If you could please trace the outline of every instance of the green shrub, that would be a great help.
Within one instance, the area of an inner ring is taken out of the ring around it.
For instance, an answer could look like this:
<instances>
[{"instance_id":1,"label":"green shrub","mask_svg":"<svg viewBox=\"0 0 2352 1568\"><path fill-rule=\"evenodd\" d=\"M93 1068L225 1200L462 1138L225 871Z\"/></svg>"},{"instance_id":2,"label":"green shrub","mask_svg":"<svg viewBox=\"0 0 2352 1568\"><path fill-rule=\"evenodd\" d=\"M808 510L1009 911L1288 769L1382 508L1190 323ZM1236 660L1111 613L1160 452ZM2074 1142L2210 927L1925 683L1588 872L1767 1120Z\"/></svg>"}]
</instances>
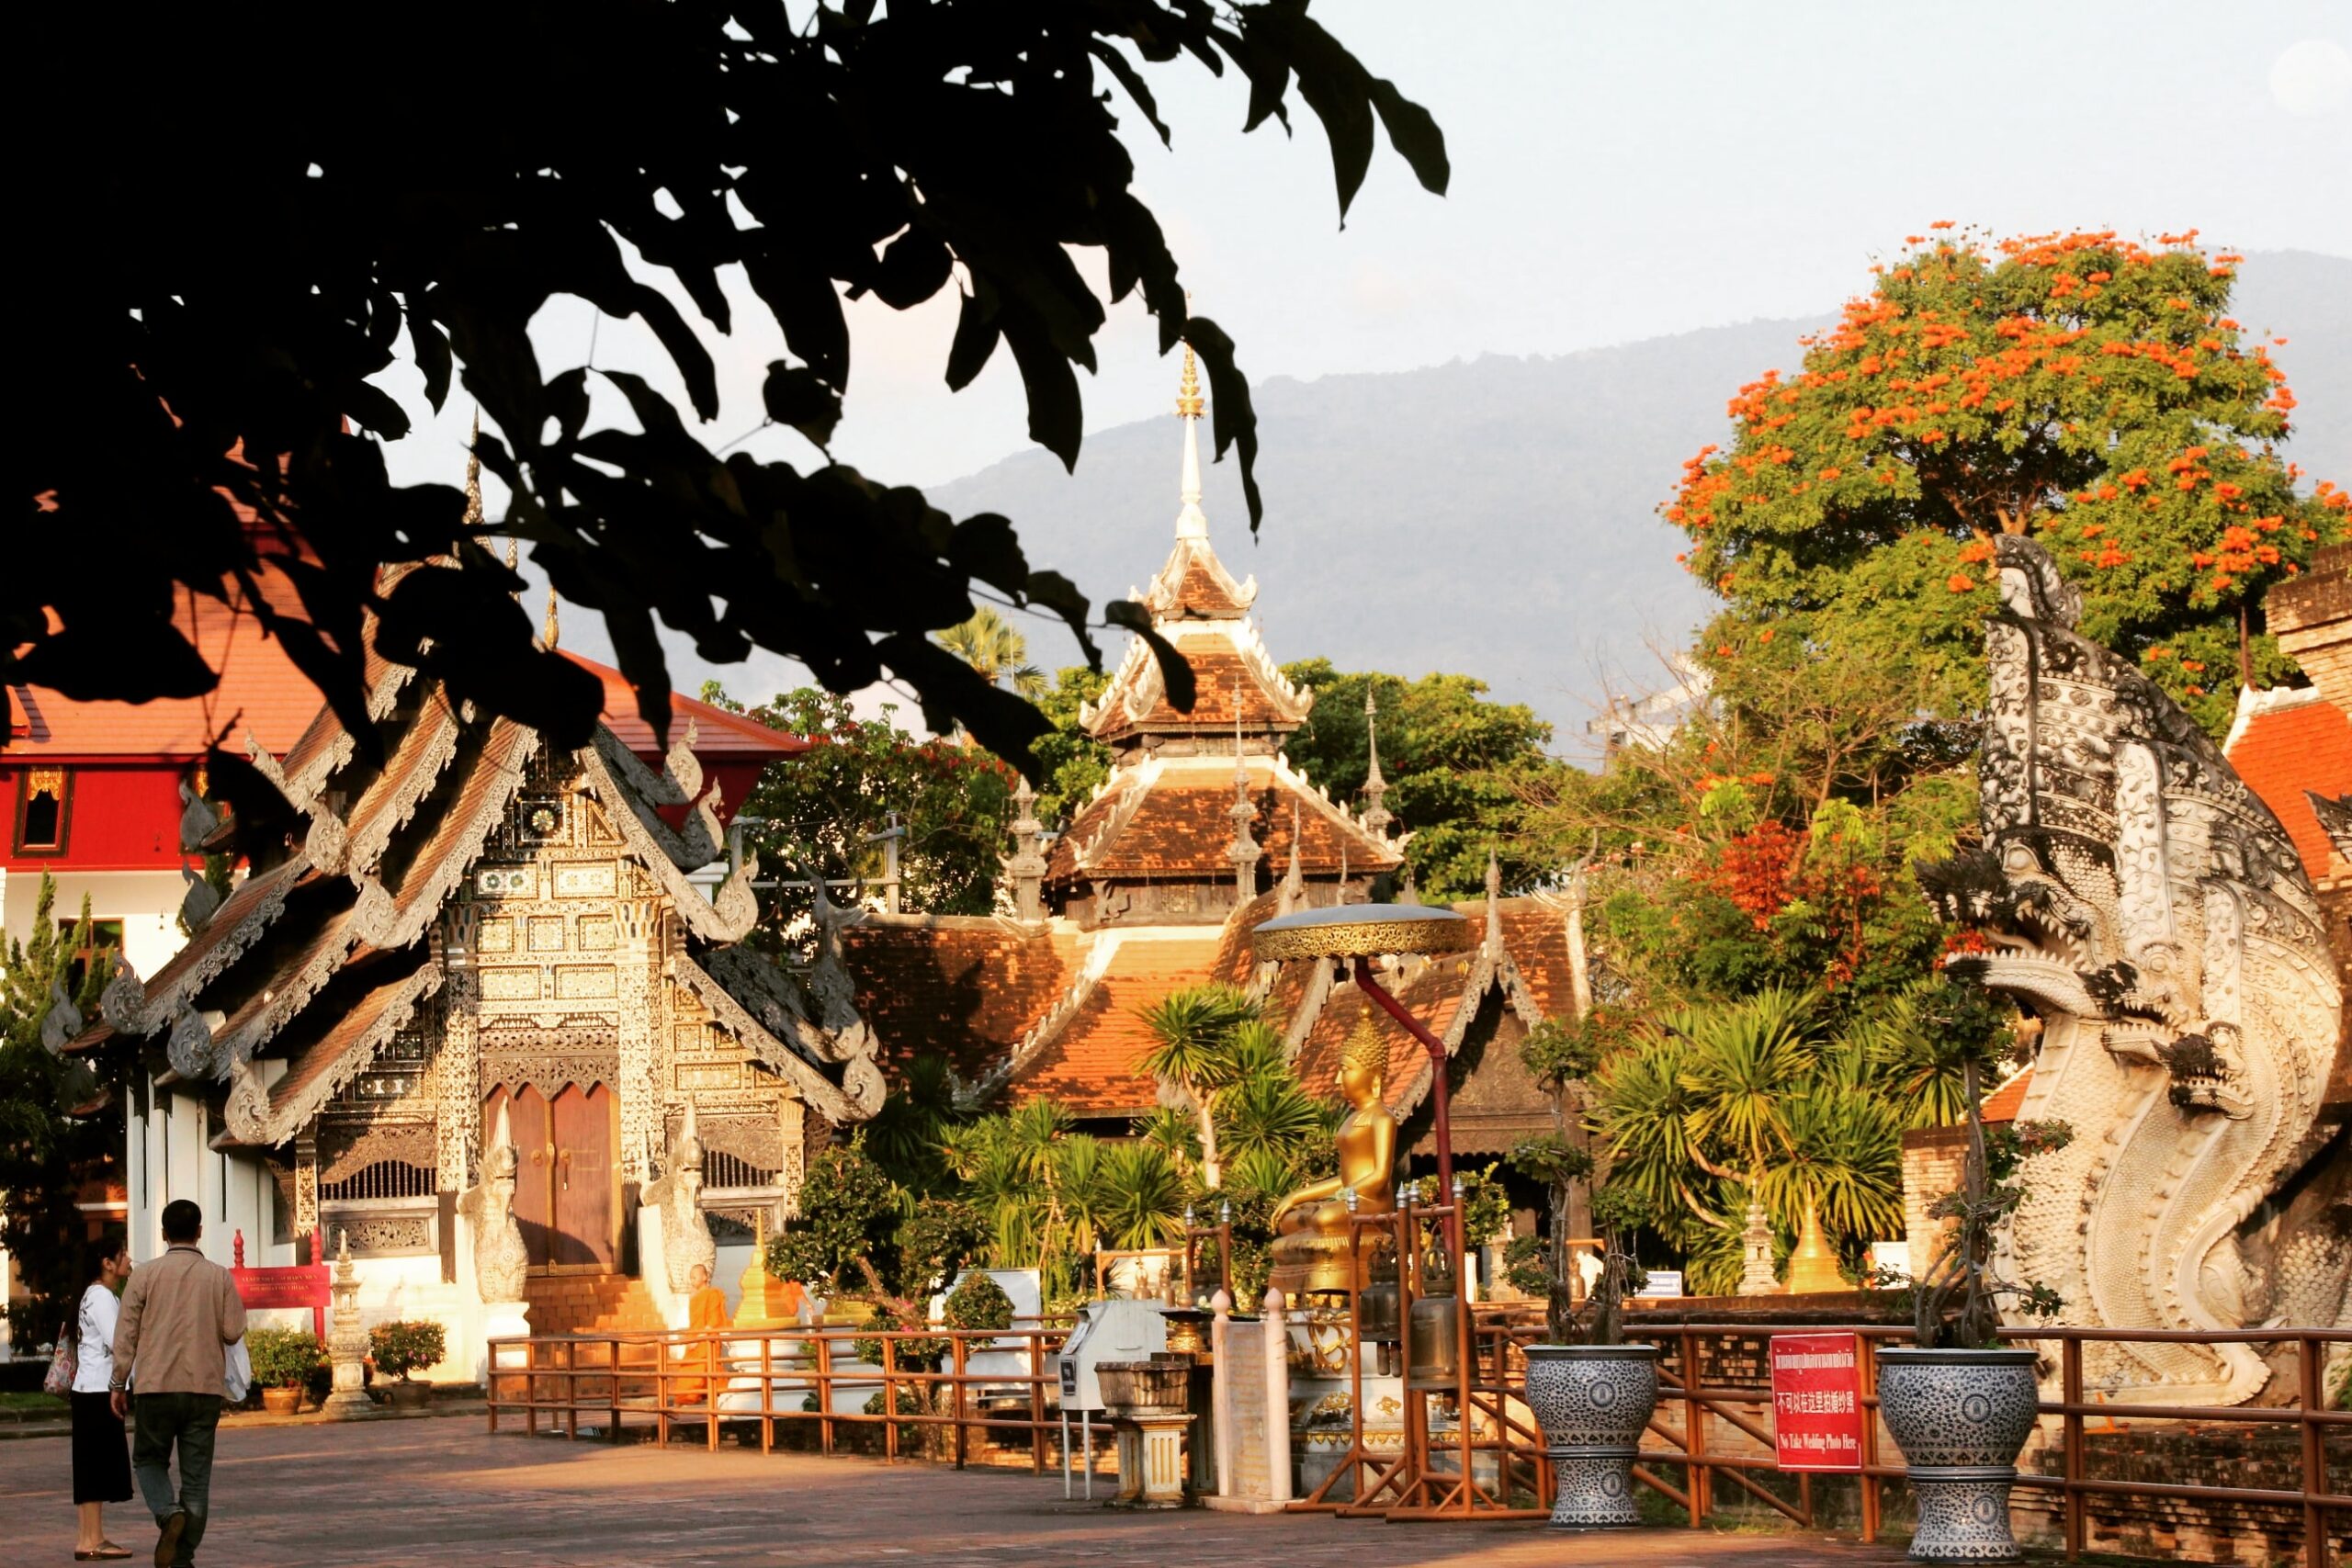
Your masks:
<instances>
[{"instance_id":1,"label":"green shrub","mask_svg":"<svg viewBox=\"0 0 2352 1568\"><path fill-rule=\"evenodd\" d=\"M898 1371L935 1371L949 1352L949 1344L944 1338L927 1337L895 1341L892 1365ZM921 1327L910 1303L875 1303L865 1327L870 1335L905 1331ZM850 1341L850 1349L859 1359L882 1366L885 1342L879 1337L862 1337Z\"/></svg>"},{"instance_id":2,"label":"green shrub","mask_svg":"<svg viewBox=\"0 0 2352 1568\"><path fill-rule=\"evenodd\" d=\"M1014 1314L1012 1303L1005 1291L987 1273L974 1272L967 1276L944 1303L943 1320L946 1327L961 1330L1002 1330L1011 1328Z\"/></svg>"},{"instance_id":3,"label":"green shrub","mask_svg":"<svg viewBox=\"0 0 2352 1568\"><path fill-rule=\"evenodd\" d=\"M378 1373L407 1382L412 1371L438 1363L446 1353L446 1334L442 1324L431 1321L396 1321L378 1325L370 1329L371 1354Z\"/></svg>"},{"instance_id":4,"label":"green shrub","mask_svg":"<svg viewBox=\"0 0 2352 1568\"><path fill-rule=\"evenodd\" d=\"M245 1341L255 1384L261 1387L303 1388L325 1356L319 1339L306 1328L262 1327L248 1332Z\"/></svg>"}]
</instances>

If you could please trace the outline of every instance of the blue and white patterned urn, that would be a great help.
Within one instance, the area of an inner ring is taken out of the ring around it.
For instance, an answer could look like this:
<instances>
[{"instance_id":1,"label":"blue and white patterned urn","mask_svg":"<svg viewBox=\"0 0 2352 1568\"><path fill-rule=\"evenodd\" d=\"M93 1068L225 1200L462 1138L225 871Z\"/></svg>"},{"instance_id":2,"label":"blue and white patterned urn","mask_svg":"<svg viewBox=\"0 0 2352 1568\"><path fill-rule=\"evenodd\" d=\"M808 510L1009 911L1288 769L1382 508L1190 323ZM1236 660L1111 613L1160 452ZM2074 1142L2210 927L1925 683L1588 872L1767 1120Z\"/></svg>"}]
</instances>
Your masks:
<instances>
[{"instance_id":1,"label":"blue and white patterned urn","mask_svg":"<svg viewBox=\"0 0 2352 1568\"><path fill-rule=\"evenodd\" d=\"M1657 1345L1578 1346L1534 1345L1527 1348L1526 1401L1542 1427L1556 1483L1556 1498L1550 1522L1555 1529L1582 1529L1628 1527L1640 1523L1630 1471L1658 1396Z\"/></svg>"},{"instance_id":2,"label":"blue and white patterned urn","mask_svg":"<svg viewBox=\"0 0 2352 1568\"><path fill-rule=\"evenodd\" d=\"M1890 1348L1877 1352L1880 1410L1905 1459L1917 1506L1917 1528L1908 1554L1914 1561L1951 1563L2016 1561L2022 1555L2011 1531L2008 1501L2018 1455L2036 1422L2038 1397L2034 1352L2030 1349L1931 1349Z\"/></svg>"}]
</instances>

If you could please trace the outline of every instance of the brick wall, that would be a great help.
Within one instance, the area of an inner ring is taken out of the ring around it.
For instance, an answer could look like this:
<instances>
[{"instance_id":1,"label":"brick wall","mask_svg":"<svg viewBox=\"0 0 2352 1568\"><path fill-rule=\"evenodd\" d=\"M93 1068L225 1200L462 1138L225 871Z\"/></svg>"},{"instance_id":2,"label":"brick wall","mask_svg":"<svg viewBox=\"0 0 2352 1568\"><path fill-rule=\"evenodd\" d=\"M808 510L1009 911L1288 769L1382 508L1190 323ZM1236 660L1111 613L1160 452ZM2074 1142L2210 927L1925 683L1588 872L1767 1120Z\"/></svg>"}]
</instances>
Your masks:
<instances>
[{"instance_id":1,"label":"brick wall","mask_svg":"<svg viewBox=\"0 0 2352 1568\"><path fill-rule=\"evenodd\" d=\"M1967 1134L1964 1126L1915 1130L1903 1135L1902 1168L1906 1239L1909 1250L1909 1269L1914 1280L1923 1278L1932 1264L1937 1247L1951 1221L1930 1219L1928 1211L1939 1199L1961 1189L1963 1181Z\"/></svg>"}]
</instances>

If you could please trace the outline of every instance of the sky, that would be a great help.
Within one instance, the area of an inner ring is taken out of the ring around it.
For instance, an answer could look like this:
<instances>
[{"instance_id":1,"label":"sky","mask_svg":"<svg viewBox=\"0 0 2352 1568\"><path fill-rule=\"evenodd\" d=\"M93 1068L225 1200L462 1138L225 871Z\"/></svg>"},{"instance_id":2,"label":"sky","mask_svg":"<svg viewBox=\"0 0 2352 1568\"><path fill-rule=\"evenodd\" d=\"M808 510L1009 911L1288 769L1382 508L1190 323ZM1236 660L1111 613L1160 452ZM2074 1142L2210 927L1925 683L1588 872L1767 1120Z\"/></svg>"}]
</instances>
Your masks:
<instances>
[{"instance_id":1,"label":"sky","mask_svg":"<svg viewBox=\"0 0 2352 1568\"><path fill-rule=\"evenodd\" d=\"M1385 143L1342 228L1320 126L1295 102L1291 137L1272 124L1243 136L1244 88L1185 63L1151 77L1173 150L1120 103L1141 195L1159 215L1199 311L1230 332L1251 380L1411 368L1487 354L1555 355L1753 319L1818 315L1860 288L1870 261L1940 218L2008 233L2085 227L2152 233L2194 228L2217 249L2352 254L2352 0L2265 0L2253 4L1976 0L1966 6L1791 0L1780 5L1505 0L1440 6L1421 0L1328 0L1314 12L1371 69L1430 110L1446 134L1453 177L1443 198L1426 194ZM833 457L888 482L935 485L1027 447L1019 379L1004 352L960 395L941 379L956 305L946 294L905 314L867 300L851 307L854 367ZM797 434L761 426L760 378L783 344L738 279L735 336L709 334L726 407L706 434L767 459L821 461ZM1166 412L1174 378L1148 317L1131 299L1097 340L1101 372L1083 387L1090 431ZM558 299L534 325L543 366L637 370L674 389L678 384L643 329ZM397 481L457 481L471 409L460 390L434 416L412 370L381 378L421 421L386 457ZM780 658L711 671L675 642L680 688L717 672L739 695L762 695L802 678ZM565 645L609 658L601 626L581 612L565 622Z\"/></svg>"}]
</instances>

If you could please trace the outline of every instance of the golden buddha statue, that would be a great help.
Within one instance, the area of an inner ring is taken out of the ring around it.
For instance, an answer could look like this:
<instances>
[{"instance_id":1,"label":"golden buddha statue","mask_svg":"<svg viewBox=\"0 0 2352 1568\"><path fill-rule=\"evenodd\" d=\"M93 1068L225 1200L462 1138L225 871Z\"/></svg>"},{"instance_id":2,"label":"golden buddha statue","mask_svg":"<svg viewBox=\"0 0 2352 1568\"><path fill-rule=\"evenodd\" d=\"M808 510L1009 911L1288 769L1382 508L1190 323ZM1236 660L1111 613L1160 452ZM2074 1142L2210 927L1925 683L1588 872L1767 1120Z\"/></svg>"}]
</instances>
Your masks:
<instances>
[{"instance_id":1,"label":"golden buddha statue","mask_svg":"<svg viewBox=\"0 0 2352 1568\"><path fill-rule=\"evenodd\" d=\"M1397 1127L1383 1099L1387 1050L1369 1018L1361 1021L1344 1043L1336 1082L1351 1108L1336 1134L1339 1174L1290 1193L1273 1210L1270 1283L1292 1299L1306 1292L1345 1292L1356 1284L1350 1249L1349 1214L1387 1213L1395 1209L1393 1173ZM1366 1258L1380 1246L1376 1234L1368 1234L1360 1244Z\"/></svg>"}]
</instances>

